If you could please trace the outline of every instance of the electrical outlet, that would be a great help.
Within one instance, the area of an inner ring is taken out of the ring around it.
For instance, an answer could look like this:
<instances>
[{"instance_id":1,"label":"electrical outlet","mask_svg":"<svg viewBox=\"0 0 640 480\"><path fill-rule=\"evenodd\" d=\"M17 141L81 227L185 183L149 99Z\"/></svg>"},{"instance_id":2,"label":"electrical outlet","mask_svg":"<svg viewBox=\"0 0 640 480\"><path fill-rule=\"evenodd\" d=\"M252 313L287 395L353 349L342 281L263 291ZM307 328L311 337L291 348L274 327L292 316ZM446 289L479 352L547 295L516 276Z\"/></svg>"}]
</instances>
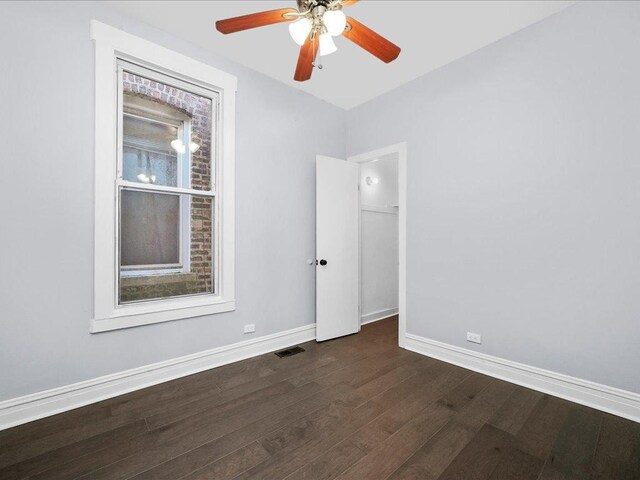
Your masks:
<instances>
[{"instance_id":1,"label":"electrical outlet","mask_svg":"<svg viewBox=\"0 0 640 480\"><path fill-rule=\"evenodd\" d=\"M244 333L246 334L255 332L255 324L249 324L244 326Z\"/></svg>"},{"instance_id":2,"label":"electrical outlet","mask_svg":"<svg viewBox=\"0 0 640 480\"><path fill-rule=\"evenodd\" d=\"M482 343L481 338L481 336L482 335L469 332L467 332L467 341L475 343L480 344Z\"/></svg>"}]
</instances>

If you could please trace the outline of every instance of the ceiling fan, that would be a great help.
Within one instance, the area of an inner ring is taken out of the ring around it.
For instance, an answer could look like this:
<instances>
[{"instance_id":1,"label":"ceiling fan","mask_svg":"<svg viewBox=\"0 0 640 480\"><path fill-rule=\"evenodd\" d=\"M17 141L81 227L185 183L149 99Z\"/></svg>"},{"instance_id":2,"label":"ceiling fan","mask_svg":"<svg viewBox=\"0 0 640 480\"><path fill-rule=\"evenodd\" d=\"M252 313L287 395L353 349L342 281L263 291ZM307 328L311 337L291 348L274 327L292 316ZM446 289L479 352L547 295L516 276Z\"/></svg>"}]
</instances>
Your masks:
<instances>
[{"instance_id":1,"label":"ceiling fan","mask_svg":"<svg viewBox=\"0 0 640 480\"><path fill-rule=\"evenodd\" d=\"M332 37L342 35L386 63L390 62L397 58L401 49L397 46L353 18L345 16L342 10L343 7L355 4L359 0L297 0L298 8L285 8L262 12L216 21L216 29L222 33L226 34L279 23L290 22L289 31L295 42L301 46L294 78L297 81L305 81L310 79L317 54L327 55L337 50Z\"/></svg>"}]
</instances>

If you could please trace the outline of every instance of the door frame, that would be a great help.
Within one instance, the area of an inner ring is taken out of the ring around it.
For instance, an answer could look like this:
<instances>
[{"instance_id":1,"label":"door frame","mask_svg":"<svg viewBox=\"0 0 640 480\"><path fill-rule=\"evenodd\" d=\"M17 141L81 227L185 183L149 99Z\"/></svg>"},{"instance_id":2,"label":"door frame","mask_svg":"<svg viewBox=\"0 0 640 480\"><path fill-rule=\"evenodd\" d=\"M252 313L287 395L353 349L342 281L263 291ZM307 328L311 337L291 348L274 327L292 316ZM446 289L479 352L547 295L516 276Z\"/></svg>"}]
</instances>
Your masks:
<instances>
[{"instance_id":1,"label":"door frame","mask_svg":"<svg viewBox=\"0 0 640 480\"><path fill-rule=\"evenodd\" d=\"M406 209L407 201L407 142L402 142L371 151L347 157L347 162L364 163L383 157L392 158L397 158L398 164L398 233L399 239L398 246L399 250L398 309L398 332L399 346L406 349L406 270L407 246L406 242L407 236L406 232L407 228L407 213Z\"/></svg>"}]
</instances>

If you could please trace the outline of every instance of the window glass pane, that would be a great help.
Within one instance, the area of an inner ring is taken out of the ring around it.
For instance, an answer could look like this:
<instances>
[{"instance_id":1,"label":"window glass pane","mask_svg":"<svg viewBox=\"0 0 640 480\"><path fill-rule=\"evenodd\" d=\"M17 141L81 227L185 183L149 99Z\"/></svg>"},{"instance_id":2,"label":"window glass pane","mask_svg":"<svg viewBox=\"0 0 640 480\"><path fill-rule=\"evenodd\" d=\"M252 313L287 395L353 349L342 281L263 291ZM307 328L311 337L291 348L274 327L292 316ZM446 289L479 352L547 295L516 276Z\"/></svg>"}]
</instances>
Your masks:
<instances>
[{"instance_id":1,"label":"window glass pane","mask_svg":"<svg viewBox=\"0 0 640 480\"><path fill-rule=\"evenodd\" d=\"M133 191L125 189L121 191L120 235L120 303L127 303L145 300L206 293L214 293L213 284L213 198L195 195Z\"/></svg>"},{"instance_id":2,"label":"window glass pane","mask_svg":"<svg viewBox=\"0 0 640 480\"><path fill-rule=\"evenodd\" d=\"M123 178L129 181L203 190L211 190L213 182L213 162L215 147L212 132L215 103L211 98L187 89L179 88L157 80L125 71L122 78L123 90L123 116L122 120L123 134Z\"/></svg>"},{"instance_id":3,"label":"window glass pane","mask_svg":"<svg viewBox=\"0 0 640 480\"><path fill-rule=\"evenodd\" d=\"M170 143L178 136L179 128L175 126L161 123L140 117L125 114L123 120L123 178L129 181L178 187L178 154L170 147Z\"/></svg>"},{"instance_id":4,"label":"window glass pane","mask_svg":"<svg viewBox=\"0 0 640 480\"><path fill-rule=\"evenodd\" d=\"M180 227L180 197L176 195L123 190L121 197L121 266L126 267L165 265L176 265L180 263L179 253Z\"/></svg>"}]
</instances>

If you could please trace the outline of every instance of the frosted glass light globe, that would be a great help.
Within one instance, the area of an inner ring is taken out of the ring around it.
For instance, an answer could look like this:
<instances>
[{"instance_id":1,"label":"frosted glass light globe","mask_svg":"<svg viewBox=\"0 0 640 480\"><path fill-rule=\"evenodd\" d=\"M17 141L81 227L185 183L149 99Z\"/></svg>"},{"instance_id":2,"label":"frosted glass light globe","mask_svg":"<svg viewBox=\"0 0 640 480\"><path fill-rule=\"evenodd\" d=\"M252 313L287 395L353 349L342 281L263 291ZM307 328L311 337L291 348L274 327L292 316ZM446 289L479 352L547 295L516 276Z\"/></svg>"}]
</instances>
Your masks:
<instances>
[{"instance_id":1,"label":"frosted glass light globe","mask_svg":"<svg viewBox=\"0 0 640 480\"><path fill-rule=\"evenodd\" d=\"M319 52L320 56L325 56L337 51L337 48L332 37L329 33L325 33L319 36Z\"/></svg>"},{"instance_id":2,"label":"frosted glass light globe","mask_svg":"<svg viewBox=\"0 0 640 480\"><path fill-rule=\"evenodd\" d=\"M325 12L322 19L325 27L330 35L334 36L338 36L342 34L346 26L346 17L342 10L334 10Z\"/></svg>"},{"instance_id":3,"label":"frosted glass light globe","mask_svg":"<svg viewBox=\"0 0 640 480\"><path fill-rule=\"evenodd\" d=\"M289 23L289 31L292 38L298 45L302 46L305 42L311 30L312 26L311 20L305 17L300 19L293 23Z\"/></svg>"}]
</instances>

